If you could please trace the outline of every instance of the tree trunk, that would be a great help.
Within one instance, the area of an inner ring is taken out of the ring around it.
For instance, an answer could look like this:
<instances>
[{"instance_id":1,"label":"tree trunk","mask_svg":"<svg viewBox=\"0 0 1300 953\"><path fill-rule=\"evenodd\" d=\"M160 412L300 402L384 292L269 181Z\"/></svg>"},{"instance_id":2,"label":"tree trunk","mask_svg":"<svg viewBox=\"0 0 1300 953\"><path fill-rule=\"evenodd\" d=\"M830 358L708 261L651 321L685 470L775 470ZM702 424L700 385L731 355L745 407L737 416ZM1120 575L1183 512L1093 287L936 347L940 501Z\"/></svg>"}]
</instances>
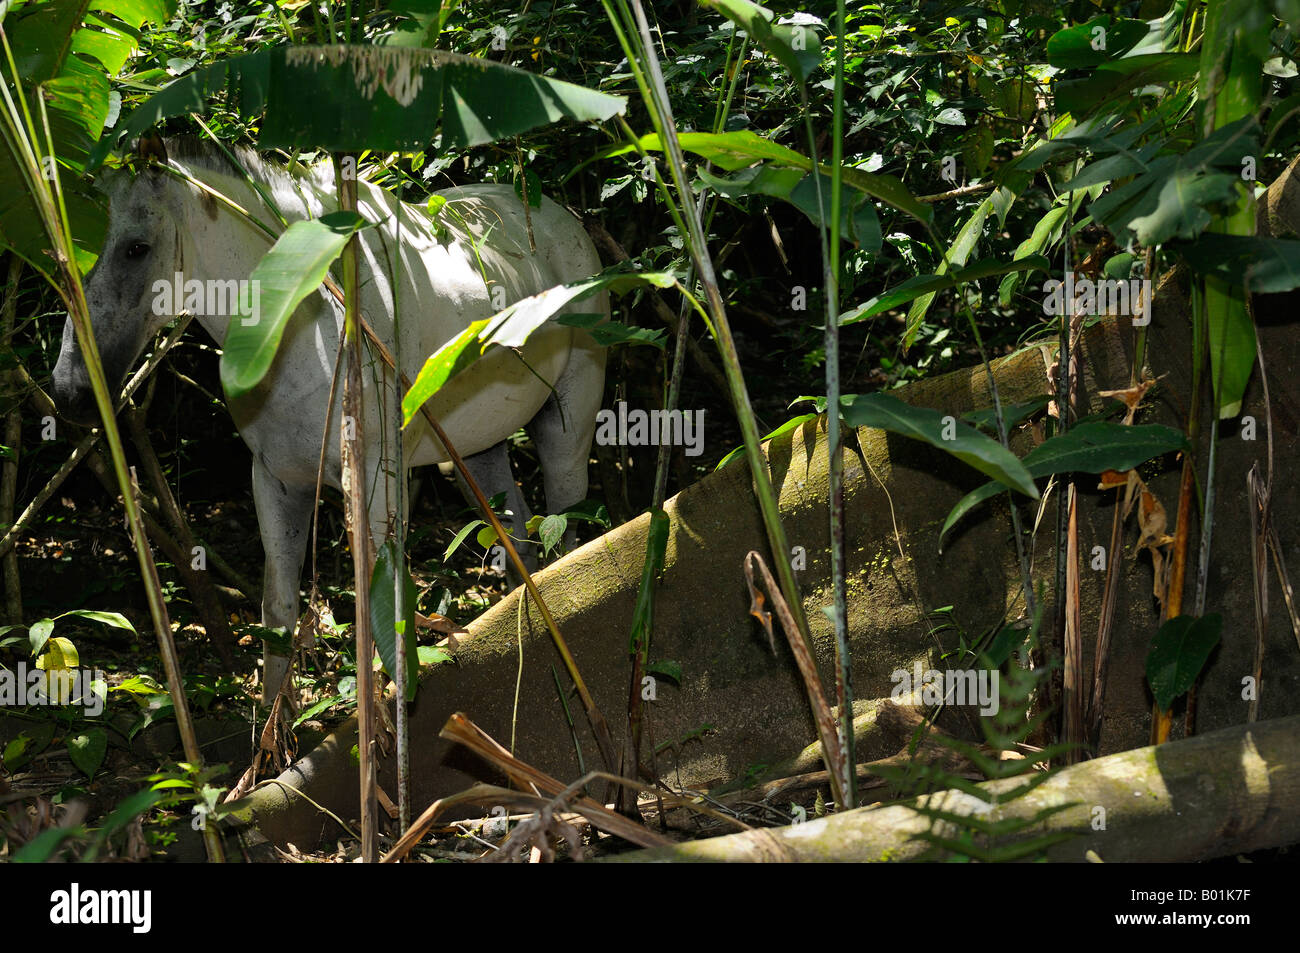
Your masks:
<instances>
[{"instance_id":1,"label":"tree trunk","mask_svg":"<svg viewBox=\"0 0 1300 953\"><path fill-rule=\"evenodd\" d=\"M1061 810L999 842L1006 845L1060 832L1072 835L1045 849L1048 860L1082 863L1090 850L1103 862L1190 862L1300 842L1300 813L1294 809L1300 797L1300 715L1226 729L1162 745L1135 749L1066 768L1024 796L993 807L964 791L947 790L917 799L916 804L991 823L1011 819L1029 820L1050 809ZM861 862L914 860L926 853L930 844L916 836L929 832L951 836L954 825L933 821L905 803L864 808L790 826L757 830L606 857L613 862ZM1024 782L1012 779L978 785L992 793Z\"/></svg>"}]
</instances>

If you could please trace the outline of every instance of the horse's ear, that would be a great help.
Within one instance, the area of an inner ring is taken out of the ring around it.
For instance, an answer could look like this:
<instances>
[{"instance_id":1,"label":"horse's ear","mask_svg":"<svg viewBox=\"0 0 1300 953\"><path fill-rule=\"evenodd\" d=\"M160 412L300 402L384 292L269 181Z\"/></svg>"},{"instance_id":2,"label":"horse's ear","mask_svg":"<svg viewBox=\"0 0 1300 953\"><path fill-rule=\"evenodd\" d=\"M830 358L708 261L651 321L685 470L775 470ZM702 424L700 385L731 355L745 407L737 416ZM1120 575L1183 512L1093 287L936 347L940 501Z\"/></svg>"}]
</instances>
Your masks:
<instances>
[{"instance_id":1,"label":"horse's ear","mask_svg":"<svg viewBox=\"0 0 1300 953\"><path fill-rule=\"evenodd\" d=\"M164 143L160 135L154 130L141 136L137 145L137 154L141 162L146 163L153 161L165 164L168 160Z\"/></svg>"}]
</instances>

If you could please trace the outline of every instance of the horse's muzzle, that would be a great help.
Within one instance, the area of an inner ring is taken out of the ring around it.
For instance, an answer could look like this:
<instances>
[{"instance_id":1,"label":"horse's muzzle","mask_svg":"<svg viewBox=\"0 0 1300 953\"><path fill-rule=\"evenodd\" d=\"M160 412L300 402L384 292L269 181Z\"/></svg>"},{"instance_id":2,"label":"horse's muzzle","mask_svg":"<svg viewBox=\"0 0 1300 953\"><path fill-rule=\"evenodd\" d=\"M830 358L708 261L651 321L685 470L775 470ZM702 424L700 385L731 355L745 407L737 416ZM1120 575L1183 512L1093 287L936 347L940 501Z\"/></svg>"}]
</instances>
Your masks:
<instances>
[{"instance_id":1,"label":"horse's muzzle","mask_svg":"<svg viewBox=\"0 0 1300 953\"><path fill-rule=\"evenodd\" d=\"M101 423L100 416L91 390L88 386L64 379L56 375L52 382L52 394L58 414L67 421L85 426L94 426Z\"/></svg>"}]
</instances>

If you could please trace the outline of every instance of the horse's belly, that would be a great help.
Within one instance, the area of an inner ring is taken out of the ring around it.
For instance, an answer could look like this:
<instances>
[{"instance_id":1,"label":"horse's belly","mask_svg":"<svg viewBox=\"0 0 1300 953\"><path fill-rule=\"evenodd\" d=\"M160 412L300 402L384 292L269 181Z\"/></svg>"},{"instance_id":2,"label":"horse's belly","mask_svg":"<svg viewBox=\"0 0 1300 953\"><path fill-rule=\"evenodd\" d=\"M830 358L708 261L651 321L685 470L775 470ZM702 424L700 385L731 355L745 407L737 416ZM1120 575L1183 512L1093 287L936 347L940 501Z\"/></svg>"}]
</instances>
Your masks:
<instances>
[{"instance_id":1,"label":"horse's belly","mask_svg":"<svg viewBox=\"0 0 1300 953\"><path fill-rule=\"evenodd\" d=\"M519 355L510 350L495 349L455 376L430 400L428 406L459 453L464 456L483 451L506 439L533 419L550 395L556 381L566 366L572 344L572 329L559 325L547 325L532 334ZM407 428L406 452L413 467L444 462L449 458L419 414Z\"/></svg>"}]
</instances>

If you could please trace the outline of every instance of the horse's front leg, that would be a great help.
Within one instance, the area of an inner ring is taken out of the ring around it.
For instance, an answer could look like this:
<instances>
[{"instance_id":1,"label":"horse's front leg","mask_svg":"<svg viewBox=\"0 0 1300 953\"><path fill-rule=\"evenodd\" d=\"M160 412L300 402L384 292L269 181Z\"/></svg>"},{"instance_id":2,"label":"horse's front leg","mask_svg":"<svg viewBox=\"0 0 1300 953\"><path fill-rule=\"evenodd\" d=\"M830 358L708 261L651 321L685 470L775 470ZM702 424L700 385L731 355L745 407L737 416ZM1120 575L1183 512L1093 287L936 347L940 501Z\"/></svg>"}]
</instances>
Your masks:
<instances>
[{"instance_id":1,"label":"horse's front leg","mask_svg":"<svg viewBox=\"0 0 1300 953\"><path fill-rule=\"evenodd\" d=\"M262 625L268 628L284 628L291 640L297 622L300 578L309 535L314 486L303 487L287 485L271 473L255 454L252 479L255 505L265 556L262 609ZM263 704L271 705L292 662L292 650L275 649L269 642L264 644L263 687ZM292 700L292 693L285 693Z\"/></svg>"}]
</instances>

